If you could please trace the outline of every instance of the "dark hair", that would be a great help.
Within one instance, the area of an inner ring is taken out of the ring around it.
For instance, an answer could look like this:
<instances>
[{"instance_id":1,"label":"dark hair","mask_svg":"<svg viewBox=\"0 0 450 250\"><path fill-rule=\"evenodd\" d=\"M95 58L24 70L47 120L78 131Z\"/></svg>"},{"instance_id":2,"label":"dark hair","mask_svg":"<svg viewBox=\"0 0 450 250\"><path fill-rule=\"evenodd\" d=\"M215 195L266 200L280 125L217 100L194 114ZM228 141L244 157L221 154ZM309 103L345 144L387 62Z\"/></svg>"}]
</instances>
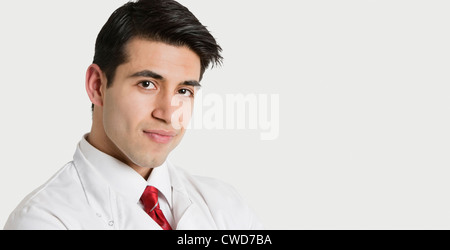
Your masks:
<instances>
[{"instance_id":1,"label":"dark hair","mask_svg":"<svg viewBox=\"0 0 450 250\"><path fill-rule=\"evenodd\" d=\"M201 65L200 80L205 71L211 64L216 65L221 64L223 58L220 53L222 49L217 43L215 39L210 33L188 9L177 2L173 0L138 0L140 1L127 3L114 12L101 30L97 38L95 48L94 62L105 72L107 80L107 87L110 87L114 80L115 72L118 66L126 62L127 58L125 47L128 41L135 37L166 43L175 46L187 46L200 57Z\"/></svg>"}]
</instances>

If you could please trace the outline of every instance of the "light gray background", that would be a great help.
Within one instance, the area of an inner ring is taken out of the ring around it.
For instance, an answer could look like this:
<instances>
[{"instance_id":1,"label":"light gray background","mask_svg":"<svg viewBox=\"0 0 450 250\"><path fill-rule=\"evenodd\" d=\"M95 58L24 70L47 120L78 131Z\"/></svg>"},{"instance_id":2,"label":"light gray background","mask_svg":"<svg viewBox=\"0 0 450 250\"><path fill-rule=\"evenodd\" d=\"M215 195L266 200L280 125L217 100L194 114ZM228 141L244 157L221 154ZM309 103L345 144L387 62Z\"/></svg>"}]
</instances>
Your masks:
<instances>
[{"instance_id":1,"label":"light gray background","mask_svg":"<svg viewBox=\"0 0 450 250\"><path fill-rule=\"evenodd\" d=\"M217 0L181 0L211 30L224 49L225 62L224 67L207 72L204 81L204 93L280 94L280 136L275 141L260 141L257 130L191 130L171 157L172 161L183 166L192 173L222 179L237 188L269 229L450 229L449 173L450 125L450 5L448 1L377 1ZM111 13L126 1L99 0L65 1L48 0L38 1L0 1L0 77L1 81L0 102L1 119L0 226L4 225L9 214L24 196L43 183L72 158L77 142L90 128L90 103L84 89L85 71L92 60L96 35Z\"/></svg>"}]
</instances>

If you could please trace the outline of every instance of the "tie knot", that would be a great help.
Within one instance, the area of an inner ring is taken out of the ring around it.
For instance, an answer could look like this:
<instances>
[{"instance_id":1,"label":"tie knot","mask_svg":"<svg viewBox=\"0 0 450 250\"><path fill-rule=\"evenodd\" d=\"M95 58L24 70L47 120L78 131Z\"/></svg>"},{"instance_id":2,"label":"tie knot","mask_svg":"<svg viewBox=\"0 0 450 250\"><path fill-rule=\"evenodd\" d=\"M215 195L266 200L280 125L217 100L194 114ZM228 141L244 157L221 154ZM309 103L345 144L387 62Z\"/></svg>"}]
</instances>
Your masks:
<instances>
[{"instance_id":1,"label":"tie knot","mask_svg":"<svg viewBox=\"0 0 450 250\"><path fill-rule=\"evenodd\" d=\"M158 200L158 189L152 186L147 186L142 195L140 199L144 206L144 210L148 213L152 211L157 207L159 207Z\"/></svg>"}]
</instances>

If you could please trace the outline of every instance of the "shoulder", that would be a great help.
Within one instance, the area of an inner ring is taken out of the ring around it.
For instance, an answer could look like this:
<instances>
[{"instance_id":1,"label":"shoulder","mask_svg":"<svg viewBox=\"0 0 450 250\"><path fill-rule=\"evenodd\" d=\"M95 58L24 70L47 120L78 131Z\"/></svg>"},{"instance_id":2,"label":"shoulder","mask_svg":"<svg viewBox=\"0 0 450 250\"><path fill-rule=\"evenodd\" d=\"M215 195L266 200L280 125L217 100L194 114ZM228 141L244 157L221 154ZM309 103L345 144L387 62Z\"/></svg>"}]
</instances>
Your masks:
<instances>
[{"instance_id":1,"label":"shoulder","mask_svg":"<svg viewBox=\"0 0 450 250\"><path fill-rule=\"evenodd\" d=\"M237 190L232 185L215 178L193 175L192 175L182 168L169 164L171 169L177 177L179 182L182 182L192 201L199 205L203 205L207 207L215 221L219 229L263 229L262 225L255 215L253 211L247 204Z\"/></svg>"},{"instance_id":2,"label":"shoulder","mask_svg":"<svg viewBox=\"0 0 450 250\"><path fill-rule=\"evenodd\" d=\"M62 211L67 211L67 209L76 209L72 201L77 197L81 197L83 192L81 184L77 176L77 172L73 162L69 162L45 183L26 196L10 215L4 229L65 229L67 225L64 224L61 219L63 216ZM70 189L70 195L68 192Z\"/></svg>"}]
</instances>

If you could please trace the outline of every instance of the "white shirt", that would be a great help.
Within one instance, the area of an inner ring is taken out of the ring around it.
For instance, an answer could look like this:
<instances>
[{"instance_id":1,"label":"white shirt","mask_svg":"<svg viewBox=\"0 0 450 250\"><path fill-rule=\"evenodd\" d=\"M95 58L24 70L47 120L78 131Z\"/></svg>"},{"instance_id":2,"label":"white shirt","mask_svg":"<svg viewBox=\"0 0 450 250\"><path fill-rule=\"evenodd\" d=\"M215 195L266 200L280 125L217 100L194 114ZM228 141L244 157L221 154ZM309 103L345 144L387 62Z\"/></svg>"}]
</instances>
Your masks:
<instances>
[{"instance_id":1,"label":"white shirt","mask_svg":"<svg viewBox=\"0 0 450 250\"><path fill-rule=\"evenodd\" d=\"M158 167L153 169L151 174L147 181L140 175L130 167L118 160L100 151L94 147L86 140L86 136L84 136L79 144L80 149L83 154L93 166L97 166L99 172L101 172L111 185L123 195L128 197L142 208L143 208L143 204L139 201L141 196L147 186L154 186L159 190L158 199L161 209L165 217L171 226L175 225L172 213L172 191L171 182L166 163Z\"/></svg>"},{"instance_id":2,"label":"white shirt","mask_svg":"<svg viewBox=\"0 0 450 250\"><path fill-rule=\"evenodd\" d=\"M11 214L4 228L9 229L162 229L159 225L145 213L139 200L147 185L155 186L159 191L159 200L161 208L166 218L173 229L263 229L262 225L251 210L232 187L217 180L203 177L193 176L167 161L161 166L153 170L148 180L141 177L137 172L118 160L98 150L92 146L83 138L78 145L73 161L67 164L46 183L27 196Z\"/></svg>"}]
</instances>

